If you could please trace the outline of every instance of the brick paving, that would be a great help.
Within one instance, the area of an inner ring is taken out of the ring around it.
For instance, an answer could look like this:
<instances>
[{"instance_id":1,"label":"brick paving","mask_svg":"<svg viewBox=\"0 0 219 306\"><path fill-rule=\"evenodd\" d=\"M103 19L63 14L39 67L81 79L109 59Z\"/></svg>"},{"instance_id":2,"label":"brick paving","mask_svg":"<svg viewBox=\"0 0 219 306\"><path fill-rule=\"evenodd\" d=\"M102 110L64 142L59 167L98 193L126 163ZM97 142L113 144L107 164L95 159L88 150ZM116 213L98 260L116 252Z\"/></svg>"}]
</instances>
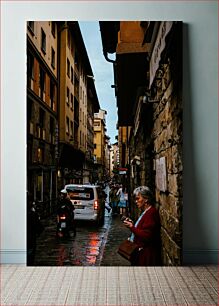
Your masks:
<instances>
[{"instance_id":1,"label":"brick paving","mask_svg":"<svg viewBox=\"0 0 219 306\"><path fill-rule=\"evenodd\" d=\"M117 215L113 215L112 217L111 224L109 228L107 239L101 262L101 266L130 266L130 264L127 260L123 258L117 253L118 245L124 240L130 236L130 231L123 224L120 220L120 218L119 214Z\"/></svg>"}]
</instances>

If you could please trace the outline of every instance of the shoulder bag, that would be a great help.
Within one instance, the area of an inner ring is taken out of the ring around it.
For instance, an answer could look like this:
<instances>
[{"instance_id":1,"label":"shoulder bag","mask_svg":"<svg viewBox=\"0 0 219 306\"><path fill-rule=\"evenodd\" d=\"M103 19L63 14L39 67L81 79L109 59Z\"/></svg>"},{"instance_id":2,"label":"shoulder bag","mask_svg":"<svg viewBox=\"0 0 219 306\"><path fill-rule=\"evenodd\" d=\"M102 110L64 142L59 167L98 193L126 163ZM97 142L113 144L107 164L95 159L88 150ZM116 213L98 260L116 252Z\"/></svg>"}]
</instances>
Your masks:
<instances>
[{"instance_id":1,"label":"shoulder bag","mask_svg":"<svg viewBox=\"0 0 219 306\"><path fill-rule=\"evenodd\" d=\"M136 254L139 248L139 246L135 243L131 241L127 240L125 240L120 244L117 252L123 257L129 261L131 261Z\"/></svg>"}]
</instances>

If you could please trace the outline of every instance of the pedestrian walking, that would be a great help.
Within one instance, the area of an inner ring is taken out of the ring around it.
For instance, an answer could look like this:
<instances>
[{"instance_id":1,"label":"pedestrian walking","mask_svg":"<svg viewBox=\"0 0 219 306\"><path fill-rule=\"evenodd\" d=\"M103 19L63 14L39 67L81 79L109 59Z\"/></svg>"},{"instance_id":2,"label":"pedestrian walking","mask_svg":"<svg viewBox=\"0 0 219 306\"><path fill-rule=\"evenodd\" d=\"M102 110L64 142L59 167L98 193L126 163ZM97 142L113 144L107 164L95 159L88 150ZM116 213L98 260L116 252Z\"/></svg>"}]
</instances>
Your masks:
<instances>
[{"instance_id":1,"label":"pedestrian walking","mask_svg":"<svg viewBox=\"0 0 219 306\"><path fill-rule=\"evenodd\" d=\"M124 215L122 214L126 213L127 201L125 199L125 195L126 189L122 184L121 186L118 190L116 194L118 197L119 195L119 200L118 204L119 210L120 215Z\"/></svg>"},{"instance_id":2,"label":"pedestrian walking","mask_svg":"<svg viewBox=\"0 0 219 306\"><path fill-rule=\"evenodd\" d=\"M140 186L135 189L133 193L134 194L137 207L142 211L140 216L135 224L131 221L125 219L124 223L130 230L132 234L129 240L134 242L139 246L138 250L131 262L131 266L157 266L161 265L161 246L160 227L160 223L159 212L154 206L153 198L150 189L146 186Z\"/></svg>"},{"instance_id":3,"label":"pedestrian walking","mask_svg":"<svg viewBox=\"0 0 219 306\"><path fill-rule=\"evenodd\" d=\"M117 189L116 186L112 186L110 191L109 193L110 205L112 208L112 212L113 214L117 214L117 207L119 199L118 195L115 193L117 193Z\"/></svg>"}]
</instances>

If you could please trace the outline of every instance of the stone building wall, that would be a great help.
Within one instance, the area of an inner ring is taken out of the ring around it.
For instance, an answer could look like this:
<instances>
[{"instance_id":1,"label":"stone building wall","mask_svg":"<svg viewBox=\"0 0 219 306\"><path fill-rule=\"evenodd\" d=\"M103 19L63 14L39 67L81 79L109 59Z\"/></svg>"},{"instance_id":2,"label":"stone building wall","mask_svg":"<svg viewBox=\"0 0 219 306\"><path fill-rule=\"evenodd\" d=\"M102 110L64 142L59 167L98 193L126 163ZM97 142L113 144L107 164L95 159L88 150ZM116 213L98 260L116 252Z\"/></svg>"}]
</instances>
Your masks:
<instances>
[{"instance_id":1,"label":"stone building wall","mask_svg":"<svg viewBox=\"0 0 219 306\"><path fill-rule=\"evenodd\" d=\"M166 171L165 175L161 174L161 179L165 181L166 189L161 191L157 183L155 190L156 201L158 205L161 219L162 255L164 265L178 265L182 264L182 197L183 193L182 186L182 106L181 93L175 86L169 75L170 70L168 65L163 66L163 79L160 91L160 103L156 106L154 106L154 120L153 133L152 133L154 141L154 164L156 164L156 160L165 157ZM154 175L157 176L158 172Z\"/></svg>"}]
</instances>

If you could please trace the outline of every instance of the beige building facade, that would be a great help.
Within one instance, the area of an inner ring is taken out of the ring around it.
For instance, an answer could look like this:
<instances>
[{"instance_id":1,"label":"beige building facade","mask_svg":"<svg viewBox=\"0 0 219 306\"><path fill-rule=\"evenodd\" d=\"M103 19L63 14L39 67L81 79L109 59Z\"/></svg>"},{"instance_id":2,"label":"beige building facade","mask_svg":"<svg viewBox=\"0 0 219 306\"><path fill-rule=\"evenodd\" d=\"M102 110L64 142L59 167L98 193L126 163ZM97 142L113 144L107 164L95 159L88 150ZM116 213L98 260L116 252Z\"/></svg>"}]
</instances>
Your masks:
<instances>
[{"instance_id":1,"label":"beige building facade","mask_svg":"<svg viewBox=\"0 0 219 306\"><path fill-rule=\"evenodd\" d=\"M93 74L78 23L76 22L65 22L60 24L60 38L62 47L60 50L60 74L60 111L59 115L60 127L60 160L59 164L62 175L62 182L67 183L82 183L92 181L94 147L92 146L94 134L93 131L93 113L99 109L99 104L93 80L90 83L90 78Z\"/></svg>"},{"instance_id":2,"label":"beige building facade","mask_svg":"<svg viewBox=\"0 0 219 306\"><path fill-rule=\"evenodd\" d=\"M113 144L112 143L110 150L110 176L112 177L114 176L114 172L113 171L119 167L120 162L119 158L120 158L118 142L117 142Z\"/></svg>"},{"instance_id":3,"label":"beige building facade","mask_svg":"<svg viewBox=\"0 0 219 306\"><path fill-rule=\"evenodd\" d=\"M33 201L43 204L43 213L50 212L53 204L57 196L57 174L56 169L58 154L58 137L57 133L58 117L58 84L57 55L58 51L57 26L56 22L47 21L39 22L29 21L27 24L27 191Z\"/></svg>"},{"instance_id":4,"label":"beige building facade","mask_svg":"<svg viewBox=\"0 0 219 306\"><path fill-rule=\"evenodd\" d=\"M106 116L107 112L104 110L100 109L99 112L94 114L94 155L96 167L96 180L99 181L103 181L104 179L105 169L106 157L105 153L106 133Z\"/></svg>"},{"instance_id":5,"label":"beige building facade","mask_svg":"<svg viewBox=\"0 0 219 306\"><path fill-rule=\"evenodd\" d=\"M28 192L37 203L42 206L43 214L49 214L56 208L58 192L68 183L81 183L93 180L94 164L94 133L93 129L94 113L99 111L99 103L93 78L93 74L78 22L30 21L27 24L27 188Z\"/></svg>"}]
</instances>

